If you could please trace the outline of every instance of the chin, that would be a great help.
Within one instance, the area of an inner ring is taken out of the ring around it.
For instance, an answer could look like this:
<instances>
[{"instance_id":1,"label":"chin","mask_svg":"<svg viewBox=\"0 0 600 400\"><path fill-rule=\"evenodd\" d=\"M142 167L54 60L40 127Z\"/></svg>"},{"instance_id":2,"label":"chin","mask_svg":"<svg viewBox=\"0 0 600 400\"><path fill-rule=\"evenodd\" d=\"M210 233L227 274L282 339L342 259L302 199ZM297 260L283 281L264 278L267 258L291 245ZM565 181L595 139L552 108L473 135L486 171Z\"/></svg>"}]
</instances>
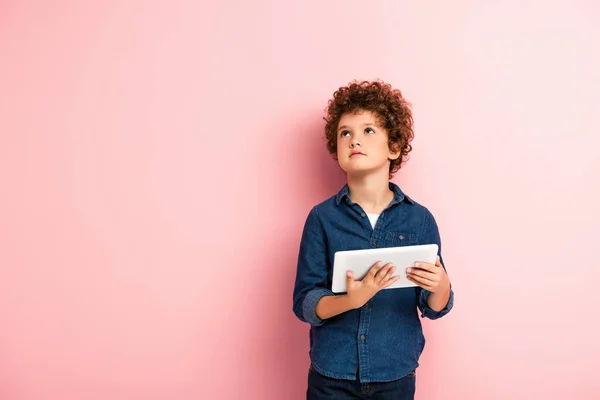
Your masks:
<instances>
[{"instance_id":1,"label":"chin","mask_svg":"<svg viewBox=\"0 0 600 400\"><path fill-rule=\"evenodd\" d=\"M384 166L379 165L375 166L369 165L340 165L341 168L345 173L357 176L372 174L380 172L382 168L389 170L389 165L382 165Z\"/></svg>"},{"instance_id":2,"label":"chin","mask_svg":"<svg viewBox=\"0 0 600 400\"><path fill-rule=\"evenodd\" d=\"M347 174L357 176L366 175L375 172L375 170L371 168L342 168Z\"/></svg>"}]
</instances>

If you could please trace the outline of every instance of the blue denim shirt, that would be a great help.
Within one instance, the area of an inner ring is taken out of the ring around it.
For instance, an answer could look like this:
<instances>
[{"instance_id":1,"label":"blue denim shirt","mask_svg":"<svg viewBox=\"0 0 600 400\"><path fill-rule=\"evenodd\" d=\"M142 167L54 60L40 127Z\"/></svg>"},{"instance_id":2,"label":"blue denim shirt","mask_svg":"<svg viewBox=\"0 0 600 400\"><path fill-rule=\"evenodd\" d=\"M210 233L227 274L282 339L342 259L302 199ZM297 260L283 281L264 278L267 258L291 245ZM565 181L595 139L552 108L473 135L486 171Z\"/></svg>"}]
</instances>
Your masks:
<instances>
[{"instance_id":1,"label":"blue denim shirt","mask_svg":"<svg viewBox=\"0 0 600 400\"><path fill-rule=\"evenodd\" d=\"M334 378L352 380L358 379L362 382L385 382L402 378L416 369L425 343L417 306L422 317L437 319L448 313L453 305L453 291L446 307L438 313L427 306L427 300L430 292L417 287L381 290L361 308L348 311L326 320L319 319L315 311L317 302L324 296L336 295L331 291L334 252L339 251L436 243L439 247L439 255L442 263L440 235L434 217L428 209L412 200L402 192L398 186L390 182L390 188L395 194L394 199L380 215L373 230L366 214L360 205L351 201L347 185L336 195L314 207L310 212L305 223L300 246L293 298L293 311L300 320L310 324L310 355L312 367L323 375Z\"/></svg>"}]
</instances>

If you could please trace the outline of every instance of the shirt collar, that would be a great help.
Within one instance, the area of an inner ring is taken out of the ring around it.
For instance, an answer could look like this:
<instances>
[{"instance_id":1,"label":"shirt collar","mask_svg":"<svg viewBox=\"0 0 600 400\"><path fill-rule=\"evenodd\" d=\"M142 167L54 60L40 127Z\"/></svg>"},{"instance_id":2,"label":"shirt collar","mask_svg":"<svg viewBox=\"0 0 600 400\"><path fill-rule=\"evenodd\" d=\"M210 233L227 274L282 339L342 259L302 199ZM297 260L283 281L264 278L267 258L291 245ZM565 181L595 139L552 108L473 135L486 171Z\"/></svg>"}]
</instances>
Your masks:
<instances>
[{"instance_id":1,"label":"shirt collar","mask_svg":"<svg viewBox=\"0 0 600 400\"><path fill-rule=\"evenodd\" d=\"M390 205L396 204L406 200L408 203L413 204L415 203L406 195L402 191L399 186L392 182L389 182L389 187L394 193L394 198ZM347 184L337 193L335 200L336 200L336 205L340 205L341 201L345 199L350 203L349 192L349 188Z\"/></svg>"}]
</instances>

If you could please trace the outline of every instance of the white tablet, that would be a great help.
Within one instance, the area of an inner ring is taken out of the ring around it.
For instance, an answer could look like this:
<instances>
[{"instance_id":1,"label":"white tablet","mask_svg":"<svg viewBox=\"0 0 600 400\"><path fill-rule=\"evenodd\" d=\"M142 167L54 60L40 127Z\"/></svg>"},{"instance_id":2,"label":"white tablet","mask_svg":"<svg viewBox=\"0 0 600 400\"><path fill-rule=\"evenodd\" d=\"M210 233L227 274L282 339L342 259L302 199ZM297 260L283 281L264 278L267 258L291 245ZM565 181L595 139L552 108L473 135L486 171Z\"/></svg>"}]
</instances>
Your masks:
<instances>
[{"instance_id":1,"label":"white tablet","mask_svg":"<svg viewBox=\"0 0 600 400\"><path fill-rule=\"evenodd\" d=\"M419 245L371 249L359 250L339 251L334 254L334 260L332 286L332 292L337 293L343 293L347 291L346 286L346 274L348 270L353 272L355 280L360 280L366 275L368 271L376 262L381 261L383 266L390 261L396 268L393 276L400 276L400 279L385 289L412 287L418 286L406 278L406 268L413 267L415 262L422 262L435 264L438 251L438 244L429 244L425 245Z\"/></svg>"}]
</instances>

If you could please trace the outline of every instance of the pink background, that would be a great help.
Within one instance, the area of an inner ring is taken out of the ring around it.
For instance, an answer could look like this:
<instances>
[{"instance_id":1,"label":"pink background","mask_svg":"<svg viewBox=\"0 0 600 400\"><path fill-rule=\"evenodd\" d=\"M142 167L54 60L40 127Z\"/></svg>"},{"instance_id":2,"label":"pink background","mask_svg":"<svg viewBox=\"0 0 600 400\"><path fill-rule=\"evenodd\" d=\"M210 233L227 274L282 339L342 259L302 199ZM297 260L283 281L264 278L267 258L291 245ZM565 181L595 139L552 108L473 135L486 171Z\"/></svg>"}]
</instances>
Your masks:
<instances>
[{"instance_id":1,"label":"pink background","mask_svg":"<svg viewBox=\"0 0 600 400\"><path fill-rule=\"evenodd\" d=\"M295 319L290 307L300 229L311 206L337 191L344 180L322 143L323 109L334 90L354 79L383 79L400 88L413 105L417 131L411 160L395 179L407 193L430 208L438 220L444 245L444 256L456 293L455 309L446 319L424 322L428 344L418 371L418 399L600 399L599 259L600 171L598 110L600 106L600 8L595 1L413 2L392 1L236 2L159 1L0 2L0 202L0 399L304 399L308 361L308 327Z\"/></svg>"}]
</instances>

